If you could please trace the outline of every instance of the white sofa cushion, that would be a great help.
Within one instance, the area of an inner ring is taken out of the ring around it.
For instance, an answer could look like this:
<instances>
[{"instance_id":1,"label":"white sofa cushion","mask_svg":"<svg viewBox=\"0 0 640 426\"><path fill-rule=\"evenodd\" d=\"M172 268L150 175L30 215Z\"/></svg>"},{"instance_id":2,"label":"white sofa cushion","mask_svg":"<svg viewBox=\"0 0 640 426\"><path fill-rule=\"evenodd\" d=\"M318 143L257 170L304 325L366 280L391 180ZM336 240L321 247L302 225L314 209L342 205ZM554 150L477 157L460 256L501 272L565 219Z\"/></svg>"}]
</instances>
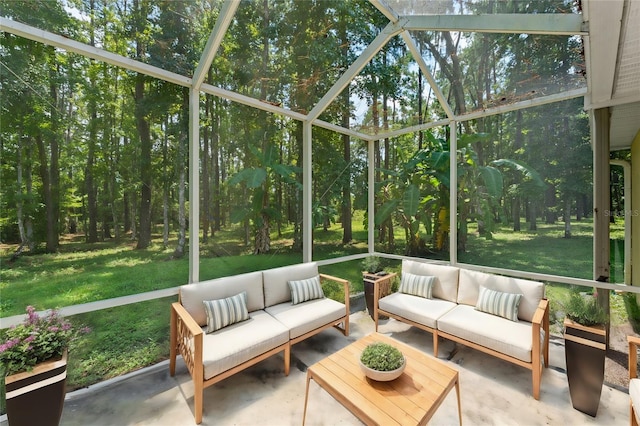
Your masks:
<instances>
[{"instance_id":1,"label":"white sofa cushion","mask_svg":"<svg viewBox=\"0 0 640 426\"><path fill-rule=\"evenodd\" d=\"M531 323L524 321L508 321L503 318L476 310L474 306L464 305L458 305L440 317L437 321L438 330L461 338L529 363L532 362L532 328Z\"/></svg>"},{"instance_id":2,"label":"white sofa cushion","mask_svg":"<svg viewBox=\"0 0 640 426\"><path fill-rule=\"evenodd\" d=\"M497 275L464 269L460 269L460 275L457 301L460 304L476 306L481 286L493 290L509 293L522 294L523 296L520 302L518 313L519 319L531 322L540 302L544 296L544 284L541 282Z\"/></svg>"},{"instance_id":3,"label":"white sofa cushion","mask_svg":"<svg viewBox=\"0 0 640 426\"><path fill-rule=\"evenodd\" d=\"M286 327L264 311L260 310L249 313L250 319L237 323L221 329L213 333L203 335L203 354L204 376L205 380L258 356L289 341L289 332Z\"/></svg>"},{"instance_id":4,"label":"white sofa cushion","mask_svg":"<svg viewBox=\"0 0 640 426\"><path fill-rule=\"evenodd\" d=\"M184 285L180 287L180 302L196 322L201 326L205 326L207 323L205 308L203 302L205 300L221 299L233 296L244 291L247 293L247 308L249 312L264 309L264 297L261 271L238 275L220 278L192 284Z\"/></svg>"},{"instance_id":5,"label":"white sofa cushion","mask_svg":"<svg viewBox=\"0 0 640 426\"><path fill-rule=\"evenodd\" d=\"M318 268L316 262L311 262L288 266L262 271L264 290L264 306L267 307L290 301L291 295L288 281L301 280L311 278L318 275Z\"/></svg>"},{"instance_id":6,"label":"white sofa cushion","mask_svg":"<svg viewBox=\"0 0 640 426\"><path fill-rule=\"evenodd\" d=\"M400 293L394 293L379 300L379 308L387 312L398 315L404 318L435 329L437 324L437 319L449 311L457 306L454 302L438 299L431 299Z\"/></svg>"},{"instance_id":7,"label":"white sofa cushion","mask_svg":"<svg viewBox=\"0 0 640 426\"><path fill-rule=\"evenodd\" d=\"M264 310L271 315L290 330L289 338L293 339L327 324L338 320L346 315L346 309L345 305L331 299L325 298L321 299L317 299L294 305L289 302L283 303L268 307Z\"/></svg>"},{"instance_id":8,"label":"white sofa cushion","mask_svg":"<svg viewBox=\"0 0 640 426\"><path fill-rule=\"evenodd\" d=\"M432 293L432 297L449 301L456 302L458 294L458 290L459 268L450 266L431 263L419 262L405 259L402 263L402 272L408 272L417 275L435 276L436 279L433 285Z\"/></svg>"},{"instance_id":9,"label":"white sofa cushion","mask_svg":"<svg viewBox=\"0 0 640 426\"><path fill-rule=\"evenodd\" d=\"M629 383L629 393L632 406L633 404L636 420L640 425L640 379L636 378L632 378Z\"/></svg>"}]
</instances>

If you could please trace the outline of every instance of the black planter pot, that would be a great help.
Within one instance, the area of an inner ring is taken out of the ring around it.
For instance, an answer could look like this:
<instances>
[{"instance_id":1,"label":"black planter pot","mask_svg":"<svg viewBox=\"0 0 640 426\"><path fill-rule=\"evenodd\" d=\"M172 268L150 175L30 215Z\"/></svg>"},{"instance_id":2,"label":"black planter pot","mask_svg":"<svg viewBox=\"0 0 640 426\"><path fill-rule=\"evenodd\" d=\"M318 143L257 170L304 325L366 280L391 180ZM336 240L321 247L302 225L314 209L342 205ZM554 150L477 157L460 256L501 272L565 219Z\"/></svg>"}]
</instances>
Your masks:
<instances>
[{"instance_id":1,"label":"black planter pot","mask_svg":"<svg viewBox=\"0 0 640 426\"><path fill-rule=\"evenodd\" d=\"M67 363L67 354L65 350L62 359L47 361L36 365L32 371L15 374L5 377L6 403L7 418L10 426L57 426L60 420L64 404Z\"/></svg>"},{"instance_id":2,"label":"black planter pot","mask_svg":"<svg viewBox=\"0 0 640 426\"><path fill-rule=\"evenodd\" d=\"M604 371L606 351L606 332L604 326L584 326L567 319L564 323L565 353L567 374L572 404L574 408L593 417L597 414L604 378Z\"/></svg>"},{"instance_id":3,"label":"black planter pot","mask_svg":"<svg viewBox=\"0 0 640 426\"><path fill-rule=\"evenodd\" d=\"M366 306L370 316L374 321L374 285L377 280L381 285L383 280L379 279L391 274L383 271L374 274L366 272L363 273L363 281L365 297ZM378 319L386 319L388 317L380 315ZM381 294L381 297L383 297L387 294ZM389 277L390 280L393 277Z\"/></svg>"}]
</instances>

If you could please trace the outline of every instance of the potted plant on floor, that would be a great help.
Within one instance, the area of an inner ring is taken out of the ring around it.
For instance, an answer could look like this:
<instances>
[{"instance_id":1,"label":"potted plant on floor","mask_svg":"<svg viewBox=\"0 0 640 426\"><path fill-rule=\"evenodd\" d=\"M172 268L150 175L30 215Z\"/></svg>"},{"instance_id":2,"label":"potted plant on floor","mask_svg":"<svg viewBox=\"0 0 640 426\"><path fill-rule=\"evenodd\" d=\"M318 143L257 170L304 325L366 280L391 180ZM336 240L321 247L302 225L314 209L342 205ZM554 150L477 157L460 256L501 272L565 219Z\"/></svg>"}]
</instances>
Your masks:
<instances>
[{"instance_id":1,"label":"potted plant on floor","mask_svg":"<svg viewBox=\"0 0 640 426\"><path fill-rule=\"evenodd\" d=\"M370 379L378 381L389 381L398 378L404 370L406 365L406 361L402 353L395 347L386 343L374 343L367 346L362 353L360 357L360 367L364 374Z\"/></svg>"},{"instance_id":2,"label":"potted plant on floor","mask_svg":"<svg viewBox=\"0 0 640 426\"><path fill-rule=\"evenodd\" d=\"M573 291L564 306L566 317L564 323L565 355L567 375L573 408L595 417L598 409L602 387L604 380L604 370L606 351L606 329L607 315L603 308L598 305L596 291L592 295Z\"/></svg>"},{"instance_id":3,"label":"potted plant on floor","mask_svg":"<svg viewBox=\"0 0 640 426\"><path fill-rule=\"evenodd\" d=\"M391 293L392 278L396 275L385 271L380 258L376 256L369 256L362 261L363 275L363 284L367 309L372 319L374 319L374 290L375 284L377 281L380 289L380 298L385 296Z\"/></svg>"},{"instance_id":4,"label":"potted plant on floor","mask_svg":"<svg viewBox=\"0 0 640 426\"><path fill-rule=\"evenodd\" d=\"M40 317L33 306L28 306L26 318L22 324L9 328L4 335L4 339L0 346L0 370L5 379L6 408L8 421L11 426L32 425L59 425L64 402L67 366L67 351L70 343L80 335L89 332L87 327L79 328L73 327L70 322L61 317L57 311L53 310L45 317Z\"/></svg>"}]
</instances>

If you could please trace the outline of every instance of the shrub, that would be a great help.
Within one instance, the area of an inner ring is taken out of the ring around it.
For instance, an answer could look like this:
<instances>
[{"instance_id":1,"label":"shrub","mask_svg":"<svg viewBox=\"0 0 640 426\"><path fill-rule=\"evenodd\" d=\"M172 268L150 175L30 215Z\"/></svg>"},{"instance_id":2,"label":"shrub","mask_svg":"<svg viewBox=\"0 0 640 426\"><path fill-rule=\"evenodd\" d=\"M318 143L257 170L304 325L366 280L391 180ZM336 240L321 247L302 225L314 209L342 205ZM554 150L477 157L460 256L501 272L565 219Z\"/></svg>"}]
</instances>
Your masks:
<instances>
[{"instance_id":1,"label":"shrub","mask_svg":"<svg viewBox=\"0 0 640 426\"><path fill-rule=\"evenodd\" d=\"M589 326L606 323L608 318L604 309L597 303L597 294L595 291L593 295L583 294L577 291L572 291L567 302L564 305L565 313L568 318L582 325Z\"/></svg>"},{"instance_id":2,"label":"shrub","mask_svg":"<svg viewBox=\"0 0 640 426\"><path fill-rule=\"evenodd\" d=\"M374 370L381 371L391 371L401 367L404 362L404 357L398 349L391 345L384 343L375 343L368 345L362 353L360 360L366 366Z\"/></svg>"}]
</instances>

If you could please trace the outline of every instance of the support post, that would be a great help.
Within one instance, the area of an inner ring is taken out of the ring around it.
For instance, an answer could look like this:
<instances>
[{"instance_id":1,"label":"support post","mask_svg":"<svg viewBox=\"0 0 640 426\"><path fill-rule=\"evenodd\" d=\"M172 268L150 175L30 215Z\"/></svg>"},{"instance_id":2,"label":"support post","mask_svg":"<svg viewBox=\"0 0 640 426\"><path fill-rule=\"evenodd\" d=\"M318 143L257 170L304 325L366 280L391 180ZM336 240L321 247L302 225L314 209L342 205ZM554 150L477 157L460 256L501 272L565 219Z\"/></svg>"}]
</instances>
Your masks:
<instances>
[{"instance_id":1,"label":"support post","mask_svg":"<svg viewBox=\"0 0 640 426\"><path fill-rule=\"evenodd\" d=\"M458 188L457 173L457 122L453 120L449 123L450 131L450 210L450 221L449 246L450 264L454 267L457 263L457 252L458 246L457 242L458 230L457 220L458 216L458 205L457 192Z\"/></svg>"},{"instance_id":2,"label":"support post","mask_svg":"<svg viewBox=\"0 0 640 426\"><path fill-rule=\"evenodd\" d=\"M373 254L375 251L375 151L374 153L375 142L371 140L367 141L368 175L368 207L367 211L368 217L368 250L369 254Z\"/></svg>"},{"instance_id":3,"label":"support post","mask_svg":"<svg viewBox=\"0 0 640 426\"><path fill-rule=\"evenodd\" d=\"M313 244L312 199L312 125L310 121L303 121L303 148L302 150L303 154L302 165L303 169L302 196L303 201L302 205L303 211L302 236L303 258L303 262L311 262L313 257L312 248L313 250Z\"/></svg>"},{"instance_id":4,"label":"support post","mask_svg":"<svg viewBox=\"0 0 640 426\"><path fill-rule=\"evenodd\" d=\"M610 237L609 233L610 193L610 168L609 164L610 152L610 142L609 138L610 124L610 116L608 108L592 110L592 137L593 159L593 194L594 204L593 209L594 217L593 221L594 227L593 250L593 272L594 280L602 282L608 282L610 278ZM609 290L599 289L598 294L598 302L610 315ZM607 324L607 348L609 343L609 332L610 324Z\"/></svg>"},{"instance_id":5,"label":"support post","mask_svg":"<svg viewBox=\"0 0 640 426\"><path fill-rule=\"evenodd\" d=\"M188 282L191 283L199 282L199 239L200 207L199 188L200 184L199 177L199 102L199 90L192 87L189 92L189 273Z\"/></svg>"}]
</instances>

